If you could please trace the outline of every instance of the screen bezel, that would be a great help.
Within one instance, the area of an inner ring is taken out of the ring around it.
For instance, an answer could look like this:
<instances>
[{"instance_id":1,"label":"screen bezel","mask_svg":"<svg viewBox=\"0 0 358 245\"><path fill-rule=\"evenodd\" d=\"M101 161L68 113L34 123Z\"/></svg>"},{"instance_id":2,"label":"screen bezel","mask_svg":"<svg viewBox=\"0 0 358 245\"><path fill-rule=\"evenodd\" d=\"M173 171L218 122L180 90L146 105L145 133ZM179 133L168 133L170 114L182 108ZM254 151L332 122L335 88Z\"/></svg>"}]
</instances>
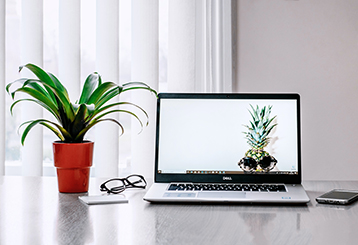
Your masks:
<instances>
[{"instance_id":1,"label":"screen bezel","mask_svg":"<svg viewBox=\"0 0 358 245\"><path fill-rule=\"evenodd\" d=\"M155 156L155 171L154 175L155 182L161 183L180 182L186 182L201 183L205 182L210 183L221 183L225 182L230 183L278 183L297 184L301 183L302 178L301 173L301 133L300 129L301 127L300 120L301 122L300 113L300 97L298 93L286 94L258 94L236 93L178 93L158 93L157 106L156 131ZM259 100L272 99L282 100L280 99L296 100L297 110L297 149L298 157L297 161L298 173L293 175L283 174L285 175L275 174L196 174L158 173L158 163L160 124L160 107L162 99L255 99Z\"/></svg>"}]
</instances>

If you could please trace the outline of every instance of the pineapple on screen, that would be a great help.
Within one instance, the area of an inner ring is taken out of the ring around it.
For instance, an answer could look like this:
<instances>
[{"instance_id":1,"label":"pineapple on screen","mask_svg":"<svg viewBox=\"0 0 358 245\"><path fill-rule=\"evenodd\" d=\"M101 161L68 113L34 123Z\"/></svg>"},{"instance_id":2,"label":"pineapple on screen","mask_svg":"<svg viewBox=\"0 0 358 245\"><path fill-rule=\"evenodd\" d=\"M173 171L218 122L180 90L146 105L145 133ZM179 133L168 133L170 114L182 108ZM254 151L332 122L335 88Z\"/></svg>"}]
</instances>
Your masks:
<instances>
[{"instance_id":1,"label":"pineapple on screen","mask_svg":"<svg viewBox=\"0 0 358 245\"><path fill-rule=\"evenodd\" d=\"M251 114L251 119L249 125L244 125L248 131L244 132L247 143L252 147L245 153L245 157L254 159L257 163L264 159L263 163L264 162L272 158L268 152L263 149L269 144L270 140L269 135L273 129L277 126L277 123L273 125L273 122L276 117L277 116L271 117L271 111L272 107L271 105L261 108L257 105L255 107L250 104L251 110L249 110L250 116ZM256 171L262 171L259 165L256 169Z\"/></svg>"}]
</instances>

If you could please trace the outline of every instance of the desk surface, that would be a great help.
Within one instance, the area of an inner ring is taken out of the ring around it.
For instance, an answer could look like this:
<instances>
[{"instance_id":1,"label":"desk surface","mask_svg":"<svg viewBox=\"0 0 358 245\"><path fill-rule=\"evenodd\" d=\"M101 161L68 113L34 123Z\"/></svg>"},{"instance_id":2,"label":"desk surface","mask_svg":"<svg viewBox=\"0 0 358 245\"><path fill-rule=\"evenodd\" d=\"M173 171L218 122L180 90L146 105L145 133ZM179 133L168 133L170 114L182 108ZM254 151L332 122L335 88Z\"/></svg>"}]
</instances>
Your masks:
<instances>
[{"instance_id":1,"label":"desk surface","mask_svg":"<svg viewBox=\"0 0 358 245\"><path fill-rule=\"evenodd\" d=\"M348 206L336 206L316 204L315 197L334 188L358 189L358 181L352 182L336 182L308 181L303 183L311 200L308 205L300 206L253 205L163 204L151 204L142 200L146 190L131 190L125 191L130 203L118 204L96 205L89 206L77 200L80 194L62 194L57 192L57 181L55 177L10 177L0 177L0 244L352 244L356 243L358 212L358 202ZM89 194L99 194L99 186L103 179L91 179Z\"/></svg>"}]
</instances>

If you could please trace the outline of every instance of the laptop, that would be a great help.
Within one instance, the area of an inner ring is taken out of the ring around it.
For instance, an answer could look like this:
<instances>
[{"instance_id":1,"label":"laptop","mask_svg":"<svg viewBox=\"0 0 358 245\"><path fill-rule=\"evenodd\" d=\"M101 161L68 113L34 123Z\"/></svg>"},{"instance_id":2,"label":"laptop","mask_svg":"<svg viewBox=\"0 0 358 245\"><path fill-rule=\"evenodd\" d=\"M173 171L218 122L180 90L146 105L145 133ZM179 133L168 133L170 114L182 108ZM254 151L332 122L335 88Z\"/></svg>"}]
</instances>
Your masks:
<instances>
[{"instance_id":1,"label":"laptop","mask_svg":"<svg viewBox=\"0 0 358 245\"><path fill-rule=\"evenodd\" d=\"M300 126L300 96L296 94L230 94L196 93L159 93L157 102L156 141L154 182L143 199L150 202L177 202L244 203L284 203L303 204L310 201L301 183L302 176ZM252 130L262 138L257 141L265 148L253 147L258 142L252 142L257 136L253 135ZM265 123L265 129L255 117L255 110L259 117L262 112L261 124ZM262 130L266 130L266 136L262 134Z\"/></svg>"}]
</instances>

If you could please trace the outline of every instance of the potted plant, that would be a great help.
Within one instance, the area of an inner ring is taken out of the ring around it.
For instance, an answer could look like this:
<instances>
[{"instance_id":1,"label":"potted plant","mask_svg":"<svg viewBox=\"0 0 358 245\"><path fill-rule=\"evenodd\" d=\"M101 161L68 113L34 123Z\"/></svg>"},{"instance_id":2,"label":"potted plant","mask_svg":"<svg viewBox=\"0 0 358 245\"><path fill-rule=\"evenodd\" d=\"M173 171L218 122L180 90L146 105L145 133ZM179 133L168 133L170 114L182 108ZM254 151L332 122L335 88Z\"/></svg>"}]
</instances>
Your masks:
<instances>
[{"instance_id":1,"label":"potted plant","mask_svg":"<svg viewBox=\"0 0 358 245\"><path fill-rule=\"evenodd\" d=\"M137 89L144 89L156 94L157 92L144 83L140 82L132 82L126 83L120 86L112 82L102 82L100 75L96 72L89 75L85 80L80 97L75 103L71 103L67 90L61 82L52 74L33 64L27 64L20 67L19 72L25 67L32 72L37 78L22 78L10 83L6 86L6 90L14 100L17 93L24 93L30 96L29 98L21 98L14 101L10 108L11 115L15 105L21 102L33 102L41 106L52 114L54 118L53 120L45 119L36 119L22 123L19 128L24 127L21 138L21 144L24 145L26 137L31 129L37 125L42 125L54 133L60 140L53 142L54 164L57 169L59 191L68 193L83 192L88 192L89 174L89 169L92 164L93 148L94 142L84 140L84 137L89 130L98 123L108 121L115 123L120 127L123 134L124 128L120 122L107 116L113 113L126 113L136 118L142 127L148 125L148 114L139 106L129 102L110 102L111 99L126 91ZM144 114L146 120L145 124L132 110L118 109L122 106L128 106L134 108L138 108L140 112ZM15 84L21 85L11 91L9 89Z\"/></svg>"}]
</instances>

